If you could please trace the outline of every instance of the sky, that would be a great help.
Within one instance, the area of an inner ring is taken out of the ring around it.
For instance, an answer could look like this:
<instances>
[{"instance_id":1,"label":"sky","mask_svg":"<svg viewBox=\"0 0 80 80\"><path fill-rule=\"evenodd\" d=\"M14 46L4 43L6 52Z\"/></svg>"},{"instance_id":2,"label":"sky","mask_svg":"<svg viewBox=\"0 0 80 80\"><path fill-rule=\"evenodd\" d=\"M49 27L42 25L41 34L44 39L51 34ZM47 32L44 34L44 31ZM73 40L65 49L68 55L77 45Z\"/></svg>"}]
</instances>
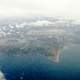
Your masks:
<instances>
[{"instance_id":1,"label":"sky","mask_svg":"<svg viewBox=\"0 0 80 80\"><path fill-rule=\"evenodd\" d=\"M51 16L55 17L53 16L62 17L69 18L73 19L72 18L76 19L79 18L80 20L80 0L0 0L0 17L12 17L17 16L15 17L19 16L18 17L27 16L40 15Z\"/></svg>"}]
</instances>

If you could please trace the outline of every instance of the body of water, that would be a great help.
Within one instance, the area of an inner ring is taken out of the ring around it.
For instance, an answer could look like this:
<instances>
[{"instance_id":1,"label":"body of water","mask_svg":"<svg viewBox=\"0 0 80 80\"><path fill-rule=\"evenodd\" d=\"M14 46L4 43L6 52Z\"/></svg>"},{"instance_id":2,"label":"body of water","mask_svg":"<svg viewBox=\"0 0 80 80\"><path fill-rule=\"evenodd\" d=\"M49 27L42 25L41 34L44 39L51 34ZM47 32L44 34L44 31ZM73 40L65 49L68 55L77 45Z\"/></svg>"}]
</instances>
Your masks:
<instances>
[{"instance_id":1,"label":"body of water","mask_svg":"<svg viewBox=\"0 0 80 80\"><path fill-rule=\"evenodd\" d=\"M5 76L7 80L80 80L80 46L75 46L77 47L72 47L68 49L65 49L61 54L60 58L60 62L58 63L56 63L46 58L45 56L41 55L40 55L36 53L21 55L13 56L2 53L0 55L0 69L3 73Z\"/></svg>"}]
</instances>

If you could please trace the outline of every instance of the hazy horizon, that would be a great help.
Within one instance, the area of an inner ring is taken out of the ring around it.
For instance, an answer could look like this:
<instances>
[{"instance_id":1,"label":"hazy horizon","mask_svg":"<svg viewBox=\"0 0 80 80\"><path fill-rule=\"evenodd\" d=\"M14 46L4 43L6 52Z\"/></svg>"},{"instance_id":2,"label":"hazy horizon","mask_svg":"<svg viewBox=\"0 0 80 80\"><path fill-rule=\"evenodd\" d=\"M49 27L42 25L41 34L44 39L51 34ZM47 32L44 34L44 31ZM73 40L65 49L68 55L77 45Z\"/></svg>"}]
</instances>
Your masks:
<instances>
[{"instance_id":1,"label":"hazy horizon","mask_svg":"<svg viewBox=\"0 0 80 80\"><path fill-rule=\"evenodd\" d=\"M80 0L5 0L7 1L3 0L0 0L0 17L4 18L7 17L21 17L25 16L24 17L32 16L36 15L34 16L39 15L51 16L55 17L54 16L66 18L73 19L80 19L80 13L79 9L80 5Z\"/></svg>"}]
</instances>

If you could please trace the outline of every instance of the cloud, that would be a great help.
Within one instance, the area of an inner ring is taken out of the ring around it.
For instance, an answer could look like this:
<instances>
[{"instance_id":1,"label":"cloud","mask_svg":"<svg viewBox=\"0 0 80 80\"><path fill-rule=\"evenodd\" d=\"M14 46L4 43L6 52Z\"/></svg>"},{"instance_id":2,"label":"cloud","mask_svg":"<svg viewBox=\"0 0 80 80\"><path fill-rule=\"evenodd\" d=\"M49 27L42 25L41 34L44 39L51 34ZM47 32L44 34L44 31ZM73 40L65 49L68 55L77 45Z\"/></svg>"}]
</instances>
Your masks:
<instances>
[{"instance_id":1,"label":"cloud","mask_svg":"<svg viewBox=\"0 0 80 80\"><path fill-rule=\"evenodd\" d=\"M3 73L0 71L0 80L6 80Z\"/></svg>"}]
</instances>

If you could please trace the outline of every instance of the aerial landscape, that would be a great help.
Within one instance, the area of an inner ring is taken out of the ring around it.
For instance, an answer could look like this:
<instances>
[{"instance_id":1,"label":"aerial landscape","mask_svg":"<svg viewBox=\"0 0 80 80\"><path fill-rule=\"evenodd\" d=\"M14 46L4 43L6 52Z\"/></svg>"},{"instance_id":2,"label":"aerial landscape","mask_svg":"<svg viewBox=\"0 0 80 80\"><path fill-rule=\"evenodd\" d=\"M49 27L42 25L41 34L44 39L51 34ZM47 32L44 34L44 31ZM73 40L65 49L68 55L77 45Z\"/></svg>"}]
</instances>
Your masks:
<instances>
[{"instance_id":1,"label":"aerial landscape","mask_svg":"<svg viewBox=\"0 0 80 80\"><path fill-rule=\"evenodd\" d=\"M1 24L0 27L0 59L1 68L4 70L3 68L9 67L10 70L10 68L13 69L9 66L12 66L14 71L14 67L16 70L18 66L21 70L21 71L25 73L26 76L26 72L24 72L24 68L25 69L27 70L28 62L30 67L32 63L33 64L36 64L37 66L38 67L40 63L44 65L48 62L42 63L45 61L51 62L47 64L53 65L52 64L54 65L54 63L59 65L60 64L61 66L61 57L63 58L62 56L64 51L66 52L70 50L68 49L71 49L75 47L80 47L80 36L79 38L80 32L80 26L79 21L71 20L61 19L51 17L34 17L25 20L24 18L23 22L21 21L17 21L13 23L13 21L9 23L7 22ZM44 59L39 59L37 60L42 60L42 62L34 62L38 59L36 59L36 56L40 58L42 57ZM26 59L30 57L30 59L28 60ZM53 78L54 80L54 76L50 78ZM41 78L41 80L43 79L45 78ZM66 57L67 53L65 55ZM75 55L77 55L76 52ZM34 60L35 57L36 60ZM12 80L15 78L11 79ZM35 19L37 18L37 20ZM16 63L15 61L16 59ZM66 62L65 64L67 64ZM46 76L45 74L44 76ZM11 60L8 60L9 59ZM44 71L43 72L44 74Z\"/></svg>"},{"instance_id":2,"label":"aerial landscape","mask_svg":"<svg viewBox=\"0 0 80 80\"><path fill-rule=\"evenodd\" d=\"M0 25L0 50L3 54L5 52L6 54L11 55L18 55L31 54L31 53L43 55L52 60L52 61L59 62L60 51L70 47L73 46L80 45L80 40L79 36L80 32L80 24L76 24L78 23L75 21L61 19L57 19L50 17L37 17L37 21L35 17L33 18L28 20L28 19L24 22L17 22L16 20L16 23L7 23L7 24L5 23ZM10 52L8 51L12 51L12 53ZM37 51L39 52L36 52Z\"/></svg>"},{"instance_id":3,"label":"aerial landscape","mask_svg":"<svg viewBox=\"0 0 80 80\"><path fill-rule=\"evenodd\" d=\"M80 1L78 0L33 0L0 0L0 80L80 80L80 35L80 10L79 12L80 5Z\"/></svg>"}]
</instances>

